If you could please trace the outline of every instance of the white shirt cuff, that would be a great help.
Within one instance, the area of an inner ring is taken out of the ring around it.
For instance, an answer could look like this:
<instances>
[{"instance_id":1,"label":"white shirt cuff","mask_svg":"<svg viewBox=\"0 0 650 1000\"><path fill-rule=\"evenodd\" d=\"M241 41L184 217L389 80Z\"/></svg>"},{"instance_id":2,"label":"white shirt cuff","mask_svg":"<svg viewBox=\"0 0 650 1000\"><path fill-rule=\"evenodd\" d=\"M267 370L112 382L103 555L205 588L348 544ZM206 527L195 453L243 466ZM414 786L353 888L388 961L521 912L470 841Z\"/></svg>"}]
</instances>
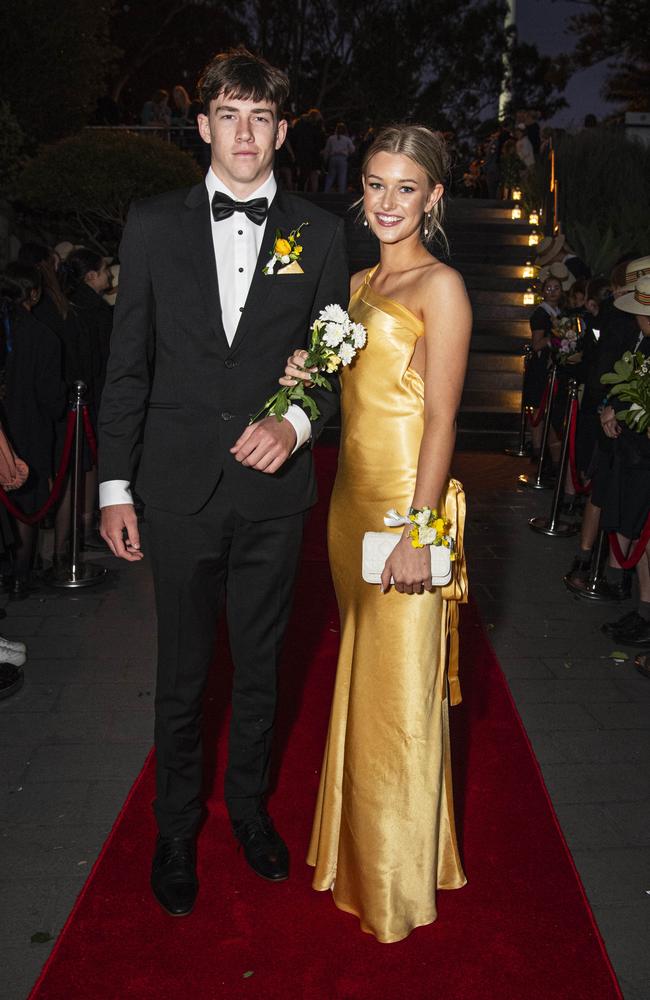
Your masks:
<instances>
[{"instance_id":1,"label":"white shirt cuff","mask_svg":"<svg viewBox=\"0 0 650 1000\"><path fill-rule=\"evenodd\" d=\"M99 484L99 504L100 508L112 505L123 504L133 504L133 500L131 492L129 488L129 481L123 480L113 480L103 482Z\"/></svg>"},{"instance_id":2,"label":"white shirt cuff","mask_svg":"<svg viewBox=\"0 0 650 1000\"><path fill-rule=\"evenodd\" d=\"M311 439L311 421L303 409L295 404L291 404L288 409L284 417L287 421L291 423L296 433L296 443L292 452L293 454Z\"/></svg>"}]
</instances>

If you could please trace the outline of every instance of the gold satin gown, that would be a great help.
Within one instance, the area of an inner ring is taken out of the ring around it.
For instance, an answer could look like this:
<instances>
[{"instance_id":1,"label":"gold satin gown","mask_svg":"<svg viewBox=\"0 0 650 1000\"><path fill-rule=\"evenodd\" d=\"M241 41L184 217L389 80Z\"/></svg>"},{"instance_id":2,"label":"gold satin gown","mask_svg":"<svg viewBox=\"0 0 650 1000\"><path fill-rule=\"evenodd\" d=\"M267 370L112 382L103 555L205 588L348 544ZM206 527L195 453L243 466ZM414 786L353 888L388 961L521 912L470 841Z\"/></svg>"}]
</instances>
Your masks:
<instances>
[{"instance_id":1,"label":"gold satin gown","mask_svg":"<svg viewBox=\"0 0 650 1000\"><path fill-rule=\"evenodd\" d=\"M350 301L350 317L367 327L368 341L352 368L342 371L342 436L337 475L330 506L328 530L329 555L340 614L341 637L336 682L308 860L315 869L313 885L316 890L332 890L336 906L359 917L362 929L385 943L404 939L414 928L436 921L436 888L451 889L465 885L454 826L449 738L446 657L449 616L440 590L410 596L363 582L361 574L362 534L367 530L385 530L383 516L392 506L405 513L413 499L424 412L423 380L409 365L424 325L404 306L377 293L370 287L374 267Z\"/></svg>"}]
</instances>

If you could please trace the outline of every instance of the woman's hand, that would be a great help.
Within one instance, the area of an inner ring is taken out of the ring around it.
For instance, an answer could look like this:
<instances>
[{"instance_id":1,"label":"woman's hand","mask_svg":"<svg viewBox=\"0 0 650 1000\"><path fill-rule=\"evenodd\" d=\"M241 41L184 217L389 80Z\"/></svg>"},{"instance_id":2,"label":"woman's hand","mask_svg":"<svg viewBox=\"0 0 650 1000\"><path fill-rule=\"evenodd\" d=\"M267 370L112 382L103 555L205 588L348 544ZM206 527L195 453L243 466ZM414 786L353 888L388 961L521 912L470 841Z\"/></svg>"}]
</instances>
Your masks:
<instances>
[{"instance_id":1,"label":"woman's hand","mask_svg":"<svg viewBox=\"0 0 650 1000\"><path fill-rule=\"evenodd\" d=\"M299 350L294 352L288 360L285 370L285 375L279 379L280 384L286 386L295 386L299 381L303 381L308 388L313 385L309 375L310 371L317 371L316 367L306 370L304 367L304 362L308 355L307 350Z\"/></svg>"},{"instance_id":2,"label":"woman's hand","mask_svg":"<svg viewBox=\"0 0 650 1000\"><path fill-rule=\"evenodd\" d=\"M426 590L430 592L434 590L431 578L431 558L429 546L414 549L408 534L404 534L387 559L381 578L382 593L388 591L393 579L397 592L409 594L421 594Z\"/></svg>"},{"instance_id":3,"label":"woman's hand","mask_svg":"<svg viewBox=\"0 0 650 1000\"><path fill-rule=\"evenodd\" d=\"M581 351L579 351L574 353L567 357L566 363L570 365L574 365L580 363L582 360L583 355Z\"/></svg>"},{"instance_id":4,"label":"woman's hand","mask_svg":"<svg viewBox=\"0 0 650 1000\"><path fill-rule=\"evenodd\" d=\"M615 412L613 406L605 406L600 415L601 426L606 436L610 438L615 439L619 437L621 432L621 426L616 418Z\"/></svg>"}]
</instances>

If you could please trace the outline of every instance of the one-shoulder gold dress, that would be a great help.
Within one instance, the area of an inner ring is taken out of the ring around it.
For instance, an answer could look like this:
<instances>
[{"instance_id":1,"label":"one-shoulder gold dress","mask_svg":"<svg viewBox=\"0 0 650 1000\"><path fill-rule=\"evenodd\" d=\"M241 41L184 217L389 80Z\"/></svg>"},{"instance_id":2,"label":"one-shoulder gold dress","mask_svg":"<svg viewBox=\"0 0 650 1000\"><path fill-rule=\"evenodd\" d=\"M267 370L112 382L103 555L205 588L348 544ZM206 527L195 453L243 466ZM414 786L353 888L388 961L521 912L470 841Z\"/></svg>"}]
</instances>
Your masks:
<instances>
[{"instance_id":1,"label":"one-shoulder gold dress","mask_svg":"<svg viewBox=\"0 0 650 1000\"><path fill-rule=\"evenodd\" d=\"M332 890L336 906L359 917L362 928L384 942L395 942L436 919L436 888L457 889L465 884L455 833L450 759L446 662L448 617L441 591L410 596L363 582L361 574L362 535L366 530L385 531L383 516L392 506L405 513L413 498L424 414L424 385L419 375L409 365L424 325L406 307L375 292L371 286L372 270L350 301L349 314L368 329L368 342L353 366L342 374L342 439L328 525L329 556L340 613L341 636L337 675L308 861L315 869L313 885L316 890Z\"/></svg>"}]
</instances>

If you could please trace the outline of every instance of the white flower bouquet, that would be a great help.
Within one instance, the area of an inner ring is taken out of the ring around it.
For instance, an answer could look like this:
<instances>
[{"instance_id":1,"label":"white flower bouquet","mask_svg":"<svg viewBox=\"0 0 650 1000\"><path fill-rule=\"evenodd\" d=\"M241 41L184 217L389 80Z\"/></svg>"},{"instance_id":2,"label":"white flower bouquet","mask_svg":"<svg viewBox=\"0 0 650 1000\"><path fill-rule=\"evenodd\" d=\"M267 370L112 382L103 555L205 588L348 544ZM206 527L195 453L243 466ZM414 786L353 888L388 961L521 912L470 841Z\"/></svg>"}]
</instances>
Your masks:
<instances>
[{"instance_id":1,"label":"white flower bouquet","mask_svg":"<svg viewBox=\"0 0 650 1000\"><path fill-rule=\"evenodd\" d=\"M340 367L348 366L366 343L367 335L363 325L353 322L346 311L335 303L324 308L312 325L309 350L304 363L305 370L317 369L310 373L310 383L331 392L332 386L327 376L336 373ZM317 404L307 392L303 381L294 386L284 386L268 399L264 405L251 419L250 423L272 414L280 421L293 402L302 406L312 421L316 420L320 414Z\"/></svg>"}]
</instances>

